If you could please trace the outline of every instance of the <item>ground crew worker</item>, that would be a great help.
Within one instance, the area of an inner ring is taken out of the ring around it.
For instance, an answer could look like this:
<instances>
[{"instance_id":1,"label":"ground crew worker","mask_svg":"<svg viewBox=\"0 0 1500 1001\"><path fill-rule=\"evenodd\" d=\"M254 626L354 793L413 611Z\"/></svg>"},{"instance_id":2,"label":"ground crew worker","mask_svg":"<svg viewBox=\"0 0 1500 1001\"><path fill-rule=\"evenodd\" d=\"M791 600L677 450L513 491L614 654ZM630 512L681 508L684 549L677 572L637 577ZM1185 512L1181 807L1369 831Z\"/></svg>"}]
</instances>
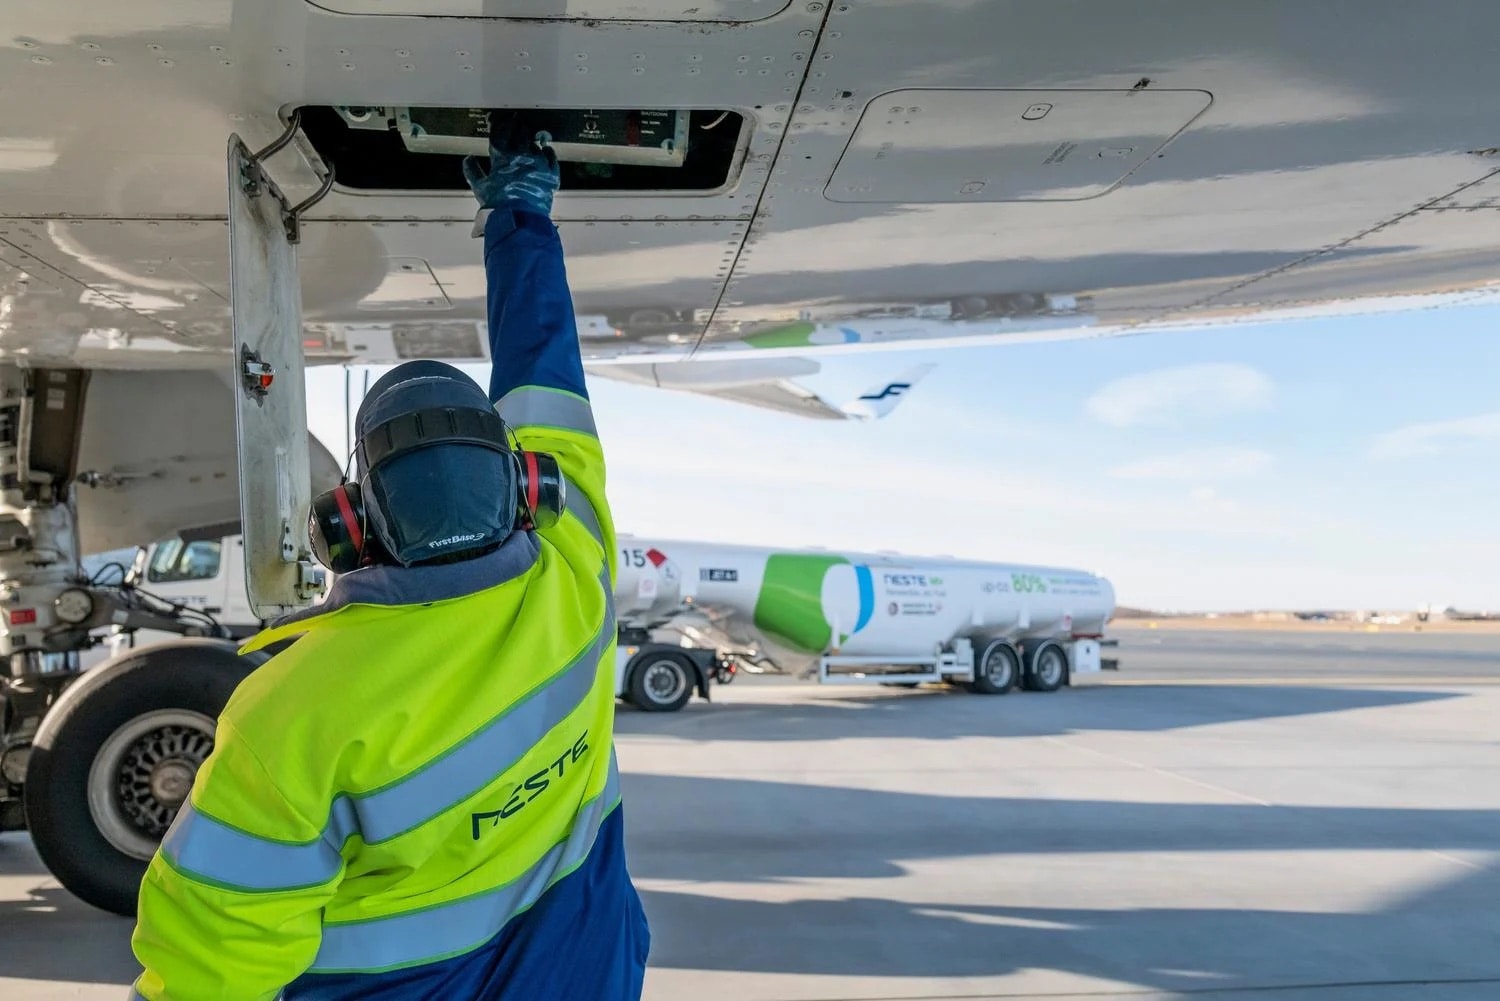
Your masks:
<instances>
[{"instance_id":1,"label":"ground crew worker","mask_svg":"<svg viewBox=\"0 0 1500 1001\"><path fill-rule=\"evenodd\" d=\"M613 531L558 235L548 216L559 175L551 148L496 138L489 165L466 162L465 173L480 202L493 370L489 395L455 368L428 360L403 364L379 379L359 409L356 480L337 499L326 555L334 564L357 549L358 570L337 577L325 604L280 622L248 644L248 650L298 637L240 685L219 721L215 748L143 880L133 947L144 968L132 996L153 1001L403 1001L411 999L637 1000L648 948L648 928L625 864L619 785L611 740L614 705ZM566 478L566 508L551 528L529 529L537 504L526 452L509 451L508 435L520 448L553 455Z\"/></svg>"}]
</instances>

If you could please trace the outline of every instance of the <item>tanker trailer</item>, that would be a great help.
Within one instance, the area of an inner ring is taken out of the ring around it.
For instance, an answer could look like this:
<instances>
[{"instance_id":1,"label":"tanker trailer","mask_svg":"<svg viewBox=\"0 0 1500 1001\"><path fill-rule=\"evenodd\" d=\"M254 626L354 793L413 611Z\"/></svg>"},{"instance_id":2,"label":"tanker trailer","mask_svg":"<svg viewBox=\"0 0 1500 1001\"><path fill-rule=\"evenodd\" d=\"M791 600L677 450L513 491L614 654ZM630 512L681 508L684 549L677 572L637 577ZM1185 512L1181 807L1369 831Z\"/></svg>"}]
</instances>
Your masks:
<instances>
[{"instance_id":1,"label":"tanker trailer","mask_svg":"<svg viewBox=\"0 0 1500 1001\"><path fill-rule=\"evenodd\" d=\"M621 537L616 588L617 610L622 629L620 691L643 708L677 708L657 705L650 686L632 685L643 652L660 646L713 650L721 659L813 677L824 683L955 683L977 693L1002 694L1017 688L1053 692L1078 675L1100 671L1104 628L1114 610L1114 593L1108 581L1087 572L1059 568L808 549L795 550Z\"/></svg>"}]
</instances>

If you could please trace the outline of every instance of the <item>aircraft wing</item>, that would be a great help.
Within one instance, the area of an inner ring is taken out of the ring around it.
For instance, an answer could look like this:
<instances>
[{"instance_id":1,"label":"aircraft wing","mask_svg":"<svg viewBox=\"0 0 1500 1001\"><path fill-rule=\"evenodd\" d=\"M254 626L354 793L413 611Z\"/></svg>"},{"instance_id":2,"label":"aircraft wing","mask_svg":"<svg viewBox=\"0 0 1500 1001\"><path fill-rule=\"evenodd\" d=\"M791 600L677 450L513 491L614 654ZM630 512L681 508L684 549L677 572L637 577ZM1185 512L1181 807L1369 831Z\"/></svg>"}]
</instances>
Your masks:
<instances>
[{"instance_id":1,"label":"aircraft wing","mask_svg":"<svg viewBox=\"0 0 1500 1001\"><path fill-rule=\"evenodd\" d=\"M846 420L847 415L805 388L787 380L770 383L753 384L731 389L695 391L717 398L801 417L829 420Z\"/></svg>"},{"instance_id":2,"label":"aircraft wing","mask_svg":"<svg viewBox=\"0 0 1500 1001\"><path fill-rule=\"evenodd\" d=\"M659 365L612 364L587 367L590 374L610 379L697 394L802 417L827 420L875 420L889 415L908 393L935 365L925 363L869 388L854 399L839 406L793 379L818 373L822 366L815 360L799 358L762 358L733 361L709 361Z\"/></svg>"}]
</instances>

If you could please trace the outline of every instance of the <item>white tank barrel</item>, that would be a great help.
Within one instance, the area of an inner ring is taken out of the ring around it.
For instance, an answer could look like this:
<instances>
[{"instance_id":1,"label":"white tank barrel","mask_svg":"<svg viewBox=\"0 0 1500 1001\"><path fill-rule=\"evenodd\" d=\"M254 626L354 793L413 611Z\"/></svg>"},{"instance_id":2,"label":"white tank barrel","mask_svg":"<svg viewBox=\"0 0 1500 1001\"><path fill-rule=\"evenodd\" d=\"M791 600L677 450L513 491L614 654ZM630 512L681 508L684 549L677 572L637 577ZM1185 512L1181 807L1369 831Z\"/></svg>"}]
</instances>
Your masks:
<instances>
[{"instance_id":1,"label":"white tank barrel","mask_svg":"<svg viewBox=\"0 0 1500 1001\"><path fill-rule=\"evenodd\" d=\"M1114 591L1107 580L1083 571L1059 568L811 550L781 550L621 537L616 595L619 620L626 625L659 625L677 614L695 610L765 638L773 645L807 654L838 653L853 656L929 656L958 638L1070 638L1100 636L1114 609Z\"/></svg>"}]
</instances>

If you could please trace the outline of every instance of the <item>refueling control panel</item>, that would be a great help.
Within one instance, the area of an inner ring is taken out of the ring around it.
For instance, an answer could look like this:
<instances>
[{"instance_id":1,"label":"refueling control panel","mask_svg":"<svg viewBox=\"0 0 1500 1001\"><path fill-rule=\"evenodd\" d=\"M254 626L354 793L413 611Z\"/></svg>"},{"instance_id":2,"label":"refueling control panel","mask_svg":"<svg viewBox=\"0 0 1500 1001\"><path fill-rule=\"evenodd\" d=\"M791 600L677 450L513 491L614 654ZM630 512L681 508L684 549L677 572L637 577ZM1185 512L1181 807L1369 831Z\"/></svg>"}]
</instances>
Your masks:
<instances>
[{"instance_id":1,"label":"refueling control panel","mask_svg":"<svg viewBox=\"0 0 1500 1001\"><path fill-rule=\"evenodd\" d=\"M689 111L596 109L531 111L490 111L486 109L394 106L337 106L335 110L351 128L376 131L395 130L406 150L421 153L487 156L490 136L496 122L516 120L525 130L548 132L559 159L575 162L682 166L689 148Z\"/></svg>"},{"instance_id":2,"label":"refueling control panel","mask_svg":"<svg viewBox=\"0 0 1500 1001\"><path fill-rule=\"evenodd\" d=\"M487 156L491 134L514 128L526 136L544 132L560 161L561 190L597 193L656 191L711 193L732 186L747 154L753 120L729 109L573 108L525 109L373 105L307 105L294 111L305 142L337 176L339 186L353 190L468 192L460 165L463 156Z\"/></svg>"}]
</instances>

